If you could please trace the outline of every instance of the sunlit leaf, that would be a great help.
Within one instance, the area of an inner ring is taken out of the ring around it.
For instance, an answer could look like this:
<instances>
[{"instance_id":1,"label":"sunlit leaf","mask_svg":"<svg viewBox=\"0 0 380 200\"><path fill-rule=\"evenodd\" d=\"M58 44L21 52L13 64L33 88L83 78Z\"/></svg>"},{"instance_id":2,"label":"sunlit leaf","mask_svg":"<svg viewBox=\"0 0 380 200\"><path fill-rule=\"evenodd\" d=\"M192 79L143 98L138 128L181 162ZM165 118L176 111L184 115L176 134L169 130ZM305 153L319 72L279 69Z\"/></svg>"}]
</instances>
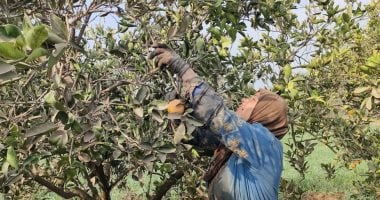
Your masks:
<instances>
[{"instance_id":1,"label":"sunlit leaf","mask_svg":"<svg viewBox=\"0 0 380 200\"><path fill-rule=\"evenodd\" d=\"M292 71L291 67L288 63L286 66L285 64L284 71L284 78L286 82L288 82L290 78Z\"/></svg>"},{"instance_id":2,"label":"sunlit leaf","mask_svg":"<svg viewBox=\"0 0 380 200\"><path fill-rule=\"evenodd\" d=\"M380 88L372 88L371 95L376 98L379 99L380 99Z\"/></svg>"},{"instance_id":3,"label":"sunlit leaf","mask_svg":"<svg viewBox=\"0 0 380 200\"><path fill-rule=\"evenodd\" d=\"M137 107L133 109L133 111L138 117L142 118L144 116L144 112L143 108L139 107Z\"/></svg>"},{"instance_id":4,"label":"sunlit leaf","mask_svg":"<svg viewBox=\"0 0 380 200\"><path fill-rule=\"evenodd\" d=\"M17 47L17 45L13 42L0 42L0 56L6 59L8 59L17 60L25 57L25 56L24 52Z\"/></svg>"},{"instance_id":5,"label":"sunlit leaf","mask_svg":"<svg viewBox=\"0 0 380 200\"><path fill-rule=\"evenodd\" d=\"M18 159L16 153L16 152L13 147L14 146L9 146L11 147L8 147L7 151L7 155L6 160L11 166L17 169L18 169L19 163L18 164Z\"/></svg>"},{"instance_id":6,"label":"sunlit leaf","mask_svg":"<svg viewBox=\"0 0 380 200\"><path fill-rule=\"evenodd\" d=\"M35 49L41 46L43 42L44 42L47 40L48 36L48 32L44 26L40 25L34 27L26 33L25 34L25 38L26 42L31 49Z\"/></svg>"},{"instance_id":7,"label":"sunlit leaf","mask_svg":"<svg viewBox=\"0 0 380 200\"><path fill-rule=\"evenodd\" d=\"M29 55L25 61L27 62L32 61L42 56L44 56L48 55L48 51L45 49L40 47L35 49L34 49L30 55Z\"/></svg>"},{"instance_id":8,"label":"sunlit leaf","mask_svg":"<svg viewBox=\"0 0 380 200\"><path fill-rule=\"evenodd\" d=\"M185 138L186 134L186 128L184 124L185 123L181 123L174 132L174 138L173 140L174 144L178 144L182 141L181 140Z\"/></svg>"},{"instance_id":9,"label":"sunlit leaf","mask_svg":"<svg viewBox=\"0 0 380 200\"><path fill-rule=\"evenodd\" d=\"M361 94L365 92L367 92L372 88L370 87L360 87L356 88L353 92L353 94L357 95Z\"/></svg>"},{"instance_id":10,"label":"sunlit leaf","mask_svg":"<svg viewBox=\"0 0 380 200\"><path fill-rule=\"evenodd\" d=\"M53 90L50 91L50 92L46 94L44 98L45 102L51 105L53 105L57 102L56 97L57 93Z\"/></svg>"},{"instance_id":11,"label":"sunlit leaf","mask_svg":"<svg viewBox=\"0 0 380 200\"><path fill-rule=\"evenodd\" d=\"M162 117L160 113L158 111L154 110L152 112L152 118L157 121L157 122L162 123L164 122Z\"/></svg>"},{"instance_id":12,"label":"sunlit leaf","mask_svg":"<svg viewBox=\"0 0 380 200\"><path fill-rule=\"evenodd\" d=\"M65 24L59 17L52 13L50 16L52 31L57 35L62 38L65 39L67 38L68 34L67 28Z\"/></svg>"}]
</instances>

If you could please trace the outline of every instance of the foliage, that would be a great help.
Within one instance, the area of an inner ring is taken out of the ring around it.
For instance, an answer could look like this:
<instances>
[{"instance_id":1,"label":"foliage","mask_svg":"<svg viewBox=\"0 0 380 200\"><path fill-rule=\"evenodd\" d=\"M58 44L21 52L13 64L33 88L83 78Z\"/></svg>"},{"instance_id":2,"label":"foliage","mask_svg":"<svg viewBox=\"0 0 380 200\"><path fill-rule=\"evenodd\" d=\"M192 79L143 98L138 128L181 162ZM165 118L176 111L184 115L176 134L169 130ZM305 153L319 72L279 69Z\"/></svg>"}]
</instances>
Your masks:
<instances>
[{"instance_id":1,"label":"foliage","mask_svg":"<svg viewBox=\"0 0 380 200\"><path fill-rule=\"evenodd\" d=\"M309 166L305 158L313 151L316 140L324 143L340 156L341 163L347 166L355 160L366 160L369 166L366 181L358 183L360 195L369 198L379 193L380 141L378 131L379 121L380 83L379 22L380 4L374 1L365 6L354 0L339 6L333 0L301 2L295 0L235 1L173 1L121 1L115 0L87 2L82 0L40 1L9 1L1 6L0 47L0 132L1 192L13 197L28 197L29 192L37 189L35 182L65 198L78 197L84 199L110 199L110 191L116 187L125 187L127 174L149 187L143 197L151 199L161 199L171 187L177 187L184 197L198 199L205 195L205 184L200 180L209 160L198 152L179 142L202 124L191 117L191 109L187 109L183 115L167 114L165 96L177 87L169 72L159 72L147 58L150 44L157 41L168 43L194 66L195 70L223 95L232 110L241 99L254 93L253 85L262 80L288 100L290 109L290 150L285 154L290 163L303 177ZM283 180L283 196L300 197L303 192L295 183ZM110 17L118 19L118 29L106 28L102 25L88 23ZM142 182L143 175L154 176L159 176L159 181ZM328 176L333 177L334 166L325 164Z\"/></svg>"}]
</instances>

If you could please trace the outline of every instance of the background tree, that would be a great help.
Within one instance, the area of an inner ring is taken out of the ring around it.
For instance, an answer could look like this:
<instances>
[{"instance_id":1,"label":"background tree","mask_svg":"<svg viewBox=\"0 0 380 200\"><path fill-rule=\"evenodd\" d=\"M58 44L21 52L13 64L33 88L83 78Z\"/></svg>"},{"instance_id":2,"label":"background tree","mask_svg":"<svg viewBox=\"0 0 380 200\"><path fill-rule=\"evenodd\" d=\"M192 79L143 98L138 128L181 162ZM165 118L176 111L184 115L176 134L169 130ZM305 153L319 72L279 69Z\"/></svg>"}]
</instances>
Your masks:
<instances>
[{"instance_id":1,"label":"background tree","mask_svg":"<svg viewBox=\"0 0 380 200\"><path fill-rule=\"evenodd\" d=\"M331 148L347 166L354 160L366 160L369 166L366 180L358 183L361 198L371 198L379 194L380 140L377 128L379 123L379 71L380 66L379 39L379 1L373 1L366 6L355 0L338 5L333 1L250 1L244 0L232 1L115 1L47 1L7 1L0 5L0 85L2 92L0 96L0 162L3 168L0 177L1 191L10 197L30 198L31 191L37 191L41 185L65 198L78 197L82 199L110 199L110 192L116 187L123 187L128 196L140 195L128 189L128 175L145 187L144 198L161 199L173 187L186 198L202 198L206 192L201 177L209 158L199 157L200 153L179 142L202 124L190 117L191 108L183 116L166 114L165 94L176 89L175 79L168 73L164 78L147 58L150 44L158 41L168 43L194 66L195 70L223 94L229 106L234 109L241 99L254 93L253 85L260 81L277 91L288 100L290 108L290 151L286 152L287 159L303 177L308 167L306 157L312 152L316 141L323 142ZM120 22L117 30L94 24L96 20L112 17ZM328 163L323 167L330 173L334 173L334 166ZM172 120L180 121L177 126Z\"/></svg>"}]
</instances>

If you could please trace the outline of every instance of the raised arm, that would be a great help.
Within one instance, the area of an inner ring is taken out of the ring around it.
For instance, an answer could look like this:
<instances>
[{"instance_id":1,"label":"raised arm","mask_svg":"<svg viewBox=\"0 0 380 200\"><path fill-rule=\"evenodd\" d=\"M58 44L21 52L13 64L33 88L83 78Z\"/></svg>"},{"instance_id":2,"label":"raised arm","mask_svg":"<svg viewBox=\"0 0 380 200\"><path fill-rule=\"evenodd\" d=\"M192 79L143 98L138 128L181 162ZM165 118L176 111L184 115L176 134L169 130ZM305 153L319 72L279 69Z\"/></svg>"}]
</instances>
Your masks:
<instances>
[{"instance_id":1,"label":"raised arm","mask_svg":"<svg viewBox=\"0 0 380 200\"><path fill-rule=\"evenodd\" d=\"M152 56L156 58L155 62L158 67L162 67L166 65L175 73L179 76L182 82L181 97L189 101L194 110L192 114L196 118L203 121L206 127L221 138L221 142L223 143L237 155L249 161L254 167L259 168L264 161L268 157L266 152L270 152L271 145L278 145L277 139L265 128L259 124L250 124L240 118L232 111L225 106L222 97L218 93L198 76L185 61L181 58L172 50L164 46L158 46Z\"/></svg>"}]
</instances>

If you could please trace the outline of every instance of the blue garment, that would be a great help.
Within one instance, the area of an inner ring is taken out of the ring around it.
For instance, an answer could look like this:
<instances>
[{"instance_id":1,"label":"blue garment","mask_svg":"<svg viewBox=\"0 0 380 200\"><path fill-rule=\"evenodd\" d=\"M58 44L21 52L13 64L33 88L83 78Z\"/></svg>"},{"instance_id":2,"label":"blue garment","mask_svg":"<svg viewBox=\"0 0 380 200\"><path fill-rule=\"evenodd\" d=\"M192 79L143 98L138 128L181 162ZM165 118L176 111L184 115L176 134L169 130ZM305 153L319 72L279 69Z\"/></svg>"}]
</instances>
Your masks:
<instances>
[{"instance_id":1,"label":"blue garment","mask_svg":"<svg viewBox=\"0 0 380 200\"><path fill-rule=\"evenodd\" d=\"M269 130L258 123L250 124L239 118L234 112L230 110L217 98L214 98L218 94L204 83L201 83L193 89L191 100L193 104L195 116L205 121L209 121L209 129L219 136L223 144L234 152L226 163L219 171L212 181L209 187L211 199L226 200L230 199L249 200L271 200L278 199L278 190L282 169L282 144Z\"/></svg>"}]
</instances>

